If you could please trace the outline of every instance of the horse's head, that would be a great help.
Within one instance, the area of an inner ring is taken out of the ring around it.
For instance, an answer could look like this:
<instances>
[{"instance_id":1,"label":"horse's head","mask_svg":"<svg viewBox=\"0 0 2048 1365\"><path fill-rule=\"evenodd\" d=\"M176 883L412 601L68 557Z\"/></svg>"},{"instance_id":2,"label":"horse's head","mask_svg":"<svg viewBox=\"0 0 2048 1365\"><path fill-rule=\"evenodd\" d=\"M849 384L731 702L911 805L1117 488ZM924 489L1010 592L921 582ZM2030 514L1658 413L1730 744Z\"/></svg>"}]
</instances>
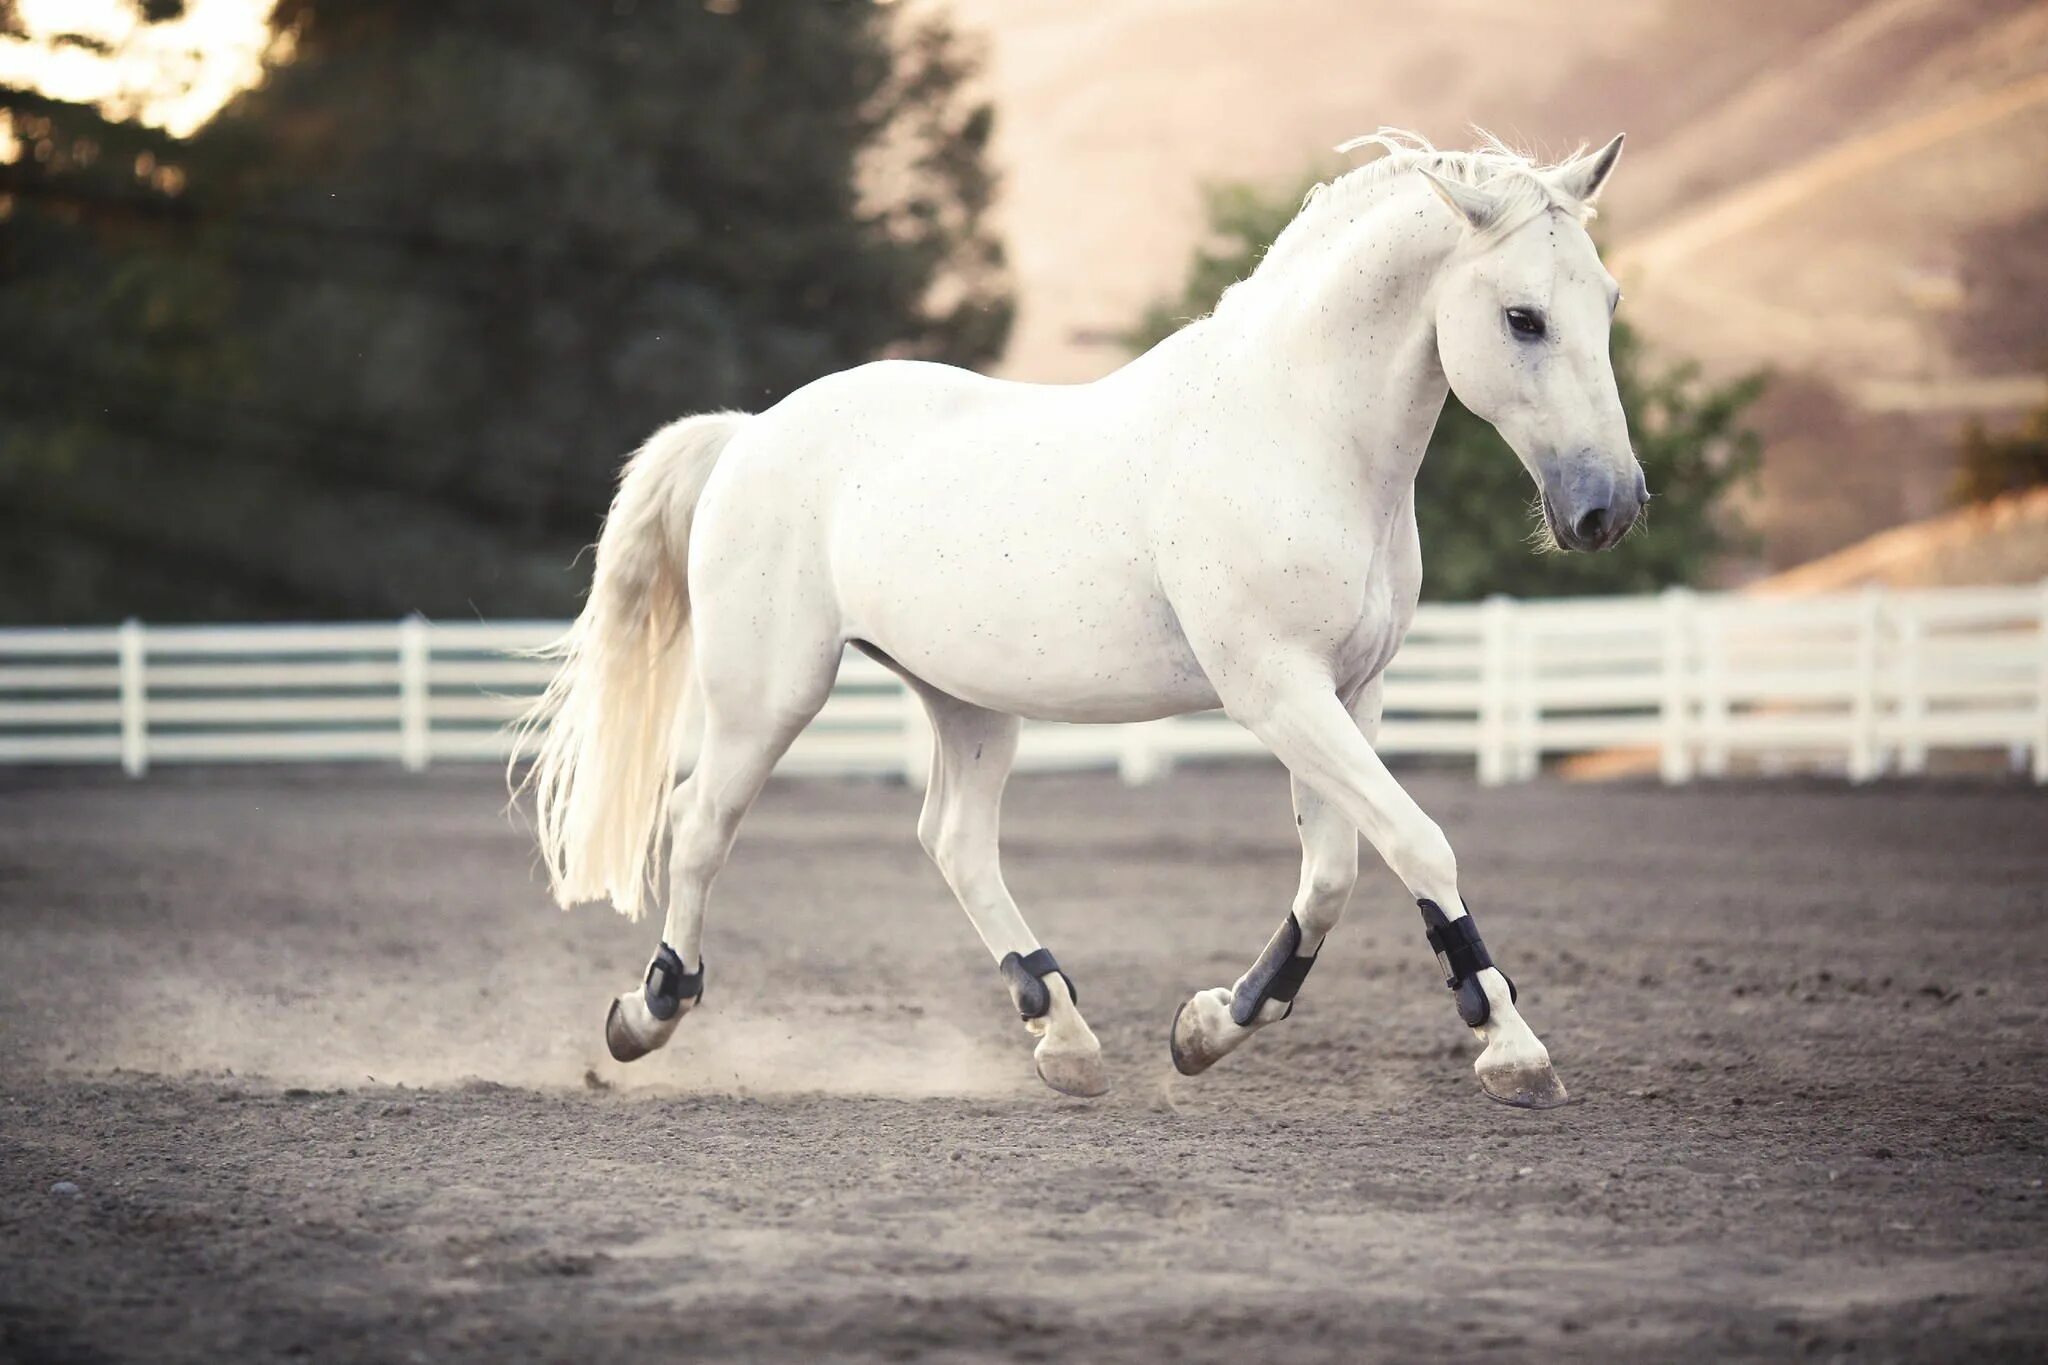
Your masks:
<instances>
[{"instance_id":1,"label":"horse's head","mask_svg":"<svg viewBox=\"0 0 2048 1365\"><path fill-rule=\"evenodd\" d=\"M1618 160L1623 140L1618 136L1604 148L1549 170L1524 170L1478 185L1418 168L1465 226L1461 241L1443 267L1434 298L1438 354L1452 390L1463 404L1496 426L1538 485L1545 522L1558 544L1575 551L1609 549L1630 529L1649 495L1633 451L1610 360L1609 335L1619 287L1602 265L1582 220Z\"/></svg>"}]
</instances>

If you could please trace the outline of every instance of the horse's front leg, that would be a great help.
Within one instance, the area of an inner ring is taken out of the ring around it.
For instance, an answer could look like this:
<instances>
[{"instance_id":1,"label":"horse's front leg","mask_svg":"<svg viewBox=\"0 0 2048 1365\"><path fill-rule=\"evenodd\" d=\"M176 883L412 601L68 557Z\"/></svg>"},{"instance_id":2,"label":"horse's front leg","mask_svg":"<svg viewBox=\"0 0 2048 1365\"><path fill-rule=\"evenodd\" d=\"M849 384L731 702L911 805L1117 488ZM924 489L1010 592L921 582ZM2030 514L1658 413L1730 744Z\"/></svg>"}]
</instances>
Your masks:
<instances>
[{"instance_id":1,"label":"horse's front leg","mask_svg":"<svg viewBox=\"0 0 2048 1365\"><path fill-rule=\"evenodd\" d=\"M1232 985L1197 992L1176 1015L1170 1033L1171 1056L1178 1071L1196 1075L1240 1046L1260 1028L1286 1018L1324 940L1343 915L1357 878L1359 830L1349 816L1297 776L1291 782L1295 820L1302 848L1300 880L1290 911L1251 968ZM1383 686L1377 678L1360 689L1348 708L1361 734L1369 743L1377 734L1382 708Z\"/></svg>"},{"instance_id":2,"label":"horse's front leg","mask_svg":"<svg viewBox=\"0 0 2048 1365\"><path fill-rule=\"evenodd\" d=\"M1484 1045L1474 1069L1486 1094L1522 1107L1545 1108L1565 1103L1566 1091L1552 1070L1547 1051L1518 1012L1513 984L1493 963L1458 892L1456 858L1440 828L1398 784L1329 685L1313 666L1306 665L1253 693L1251 703L1233 709L1297 777L1343 811L1373 845L1421 906L1428 941L1443 967L1461 1018Z\"/></svg>"}]
</instances>

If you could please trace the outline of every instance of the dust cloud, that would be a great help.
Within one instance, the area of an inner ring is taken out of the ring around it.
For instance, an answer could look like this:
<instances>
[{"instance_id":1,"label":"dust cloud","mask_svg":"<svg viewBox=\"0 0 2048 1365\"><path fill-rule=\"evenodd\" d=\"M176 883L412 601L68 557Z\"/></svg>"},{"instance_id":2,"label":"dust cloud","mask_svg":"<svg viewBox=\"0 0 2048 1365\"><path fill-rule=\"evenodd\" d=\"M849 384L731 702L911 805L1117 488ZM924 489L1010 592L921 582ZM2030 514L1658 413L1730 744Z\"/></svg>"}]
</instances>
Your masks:
<instances>
[{"instance_id":1,"label":"dust cloud","mask_svg":"<svg viewBox=\"0 0 2048 1365\"><path fill-rule=\"evenodd\" d=\"M176 973L159 976L107 1017L105 1034L87 1044L68 1036L52 1041L43 1060L55 1070L83 1074L121 1072L168 1076L217 1076L286 1088L343 1089L369 1085L446 1088L486 1083L527 1090L599 1089L650 1095L688 1093L735 1095L814 1094L906 1098L1010 1095L1034 1088L1026 1039L1005 1050L914 1007L867 1006L829 998L783 1002L768 1012L729 999L691 1013L665 1050L627 1066L611 1060L602 1041L603 999L488 1000L470 986L422 992L366 991L359 981L336 993L225 989L217 976Z\"/></svg>"}]
</instances>

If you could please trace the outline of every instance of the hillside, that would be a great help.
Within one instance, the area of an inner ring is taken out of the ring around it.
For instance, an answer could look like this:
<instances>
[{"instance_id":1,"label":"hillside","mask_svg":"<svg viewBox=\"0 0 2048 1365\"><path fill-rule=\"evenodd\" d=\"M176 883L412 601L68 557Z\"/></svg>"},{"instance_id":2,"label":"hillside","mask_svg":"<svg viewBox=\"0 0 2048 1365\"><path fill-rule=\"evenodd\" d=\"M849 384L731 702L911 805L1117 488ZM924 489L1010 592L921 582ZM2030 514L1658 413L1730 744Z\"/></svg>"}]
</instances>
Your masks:
<instances>
[{"instance_id":1,"label":"hillside","mask_svg":"<svg viewBox=\"0 0 2048 1365\"><path fill-rule=\"evenodd\" d=\"M1761 417L1771 441L1758 517L1768 567L1794 563L1942 506L1956 427L1972 411L1996 421L2039 399L2048 288L2048 6L2005 0L1698 6L1667 0L1471 0L1420 7L1369 0L1298 0L1281 6L1205 0L953 0L956 18L988 38L1006 185L1001 214L1020 282L1023 312L1005 370L1020 377L1076 381L1111 369L1123 356L1102 338L1175 281L1198 230L1199 184L1228 179L1283 185L1342 164L1323 150L1347 135L1389 122L1456 143L1473 122L1543 151L1628 131L1629 159L1604 210L1602 232L1628 291L1628 309L1654 340L1721 373L1769 365L1781 378Z\"/></svg>"}]
</instances>

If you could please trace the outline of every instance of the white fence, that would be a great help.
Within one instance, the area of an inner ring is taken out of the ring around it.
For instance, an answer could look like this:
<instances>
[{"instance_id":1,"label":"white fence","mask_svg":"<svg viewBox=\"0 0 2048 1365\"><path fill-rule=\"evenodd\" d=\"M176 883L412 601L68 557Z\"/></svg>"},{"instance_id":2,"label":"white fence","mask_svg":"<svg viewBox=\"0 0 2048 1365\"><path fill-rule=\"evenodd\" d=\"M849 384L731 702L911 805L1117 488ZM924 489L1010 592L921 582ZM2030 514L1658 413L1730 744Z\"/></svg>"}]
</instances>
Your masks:
<instances>
[{"instance_id":1,"label":"white fence","mask_svg":"<svg viewBox=\"0 0 2048 1365\"><path fill-rule=\"evenodd\" d=\"M2036 587L1929 590L1779 599L1671 591L1654 597L1425 605L1388 675L1382 753L1470 758L1487 784L1533 777L1545 756L1620 749L1650 754L1667 782L1726 772L1734 761L1838 770L1853 780L1924 770L1931 750L1987 750L2030 761L2034 780L2048 783L2048 582ZM0 763L118 763L135 775L157 763L370 760L421 768L432 762L504 760L511 744L503 727L543 685L547 667L518 654L558 634L561 622L437 624L415 618L391 624L0 629ZM784 771L924 777L929 739L916 701L887 670L850 653L829 703L785 758ZM1131 782L1154 778L1180 759L1262 753L1254 738L1217 713L1119 727L1027 726L1019 757L1024 769L1115 767Z\"/></svg>"}]
</instances>

